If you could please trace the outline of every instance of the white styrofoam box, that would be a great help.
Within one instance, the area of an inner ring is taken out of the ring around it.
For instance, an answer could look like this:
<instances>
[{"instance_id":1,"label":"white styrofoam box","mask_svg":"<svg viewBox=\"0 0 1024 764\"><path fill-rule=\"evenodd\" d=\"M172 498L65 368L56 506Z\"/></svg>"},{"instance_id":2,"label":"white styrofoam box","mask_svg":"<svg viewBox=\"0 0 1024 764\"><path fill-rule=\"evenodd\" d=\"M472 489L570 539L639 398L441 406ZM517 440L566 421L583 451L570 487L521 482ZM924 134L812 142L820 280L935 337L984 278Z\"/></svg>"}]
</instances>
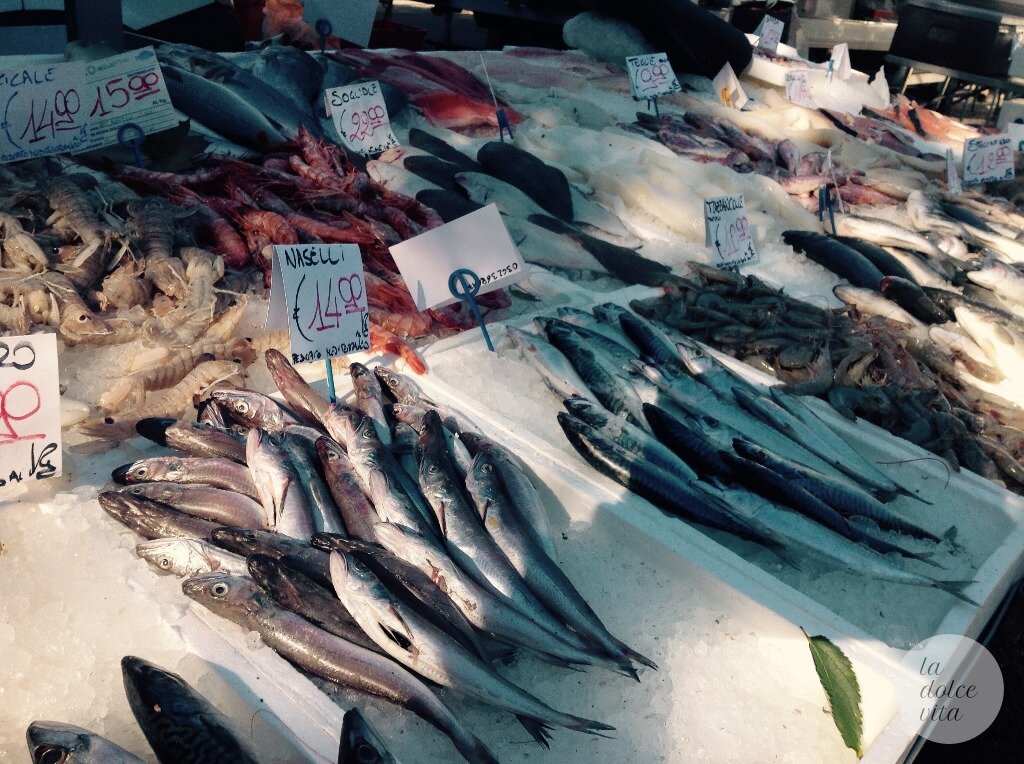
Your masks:
<instances>
[{"instance_id":1,"label":"white styrofoam box","mask_svg":"<svg viewBox=\"0 0 1024 764\"><path fill-rule=\"evenodd\" d=\"M932 506L901 497L890 504L894 511L941 534L952 525L958 526L957 542L970 551L941 555L937 560L946 570L923 567L919 570L939 578L976 580L965 593L981 605L977 608L936 590L886 586L838 571L805 577L745 544L725 537L724 544L756 564L743 560L752 575L770 575L779 587L790 588L797 584L816 604L888 644L890 656L933 634L942 631L976 636L1024 564L1024 499L966 471L952 476L939 458L866 422L849 423L822 401L809 398L808 403L853 446L893 479L932 502ZM474 417L484 417L502 427L509 435L544 442L556 450L552 457L600 484L612 485L611 481L590 468L569 446L554 419L560 407L556 397L546 391L536 373L508 355L491 356L474 337L459 345L451 344L427 355L433 374L425 381L463 399ZM767 383L770 379L730 359L726 360L749 379ZM490 334L499 348L502 329L492 324ZM877 609L864 607L874 597L880 599ZM704 536L708 545L720 550L721 545ZM629 300L624 294L613 301L625 304ZM901 601L904 597L915 605L909 608Z\"/></svg>"},{"instance_id":2,"label":"white styrofoam box","mask_svg":"<svg viewBox=\"0 0 1024 764\"><path fill-rule=\"evenodd\" d=\"M1017 119L1024 118L1024 98L1008 98L1003 101L997 117L997 126L999 130L1005 130L1007 125ZM1024 50L1023 46L1020 50Z\"/></svg>"}]
</instances>

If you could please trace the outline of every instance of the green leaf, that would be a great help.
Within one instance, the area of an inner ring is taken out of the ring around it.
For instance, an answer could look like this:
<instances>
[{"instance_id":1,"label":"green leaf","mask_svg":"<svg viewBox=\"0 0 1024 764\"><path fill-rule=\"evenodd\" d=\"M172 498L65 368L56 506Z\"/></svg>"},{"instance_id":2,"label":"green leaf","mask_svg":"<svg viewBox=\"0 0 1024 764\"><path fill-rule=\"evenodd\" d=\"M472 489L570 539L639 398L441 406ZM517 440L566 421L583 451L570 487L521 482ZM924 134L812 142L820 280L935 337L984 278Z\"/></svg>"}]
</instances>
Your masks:
<instances>
[{"instance_id":1,"label":"green leaf","mask_svg":"<svg viewBox=\"0 0 1024 764\"><path fill-rule=\"evenodd\" d=\"M810 636L804 633L808 640L810 652L820 681L827 695L833 719L846 745L855 751L859 759L863 755L863 726L859 685L851 663L841 649L824 636Z\"/></svg>"}]
</instances>

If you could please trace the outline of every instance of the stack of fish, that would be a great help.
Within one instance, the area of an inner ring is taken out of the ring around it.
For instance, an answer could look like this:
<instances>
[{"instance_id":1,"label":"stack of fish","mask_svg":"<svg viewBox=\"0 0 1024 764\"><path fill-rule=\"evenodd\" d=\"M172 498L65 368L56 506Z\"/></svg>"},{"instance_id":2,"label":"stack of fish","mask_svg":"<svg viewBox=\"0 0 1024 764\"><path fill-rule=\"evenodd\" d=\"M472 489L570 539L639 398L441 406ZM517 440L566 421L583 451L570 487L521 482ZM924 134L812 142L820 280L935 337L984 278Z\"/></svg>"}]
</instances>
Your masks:
<instances>
[{"instance_id":1,"label":"stack of fish","mask_svg":"<svg viewBox=\"0 0 1024 764\"><path fill-rule=\"evenodd\" d=\"M943 539L885 504L897 497L918 498L878 470L796 396L744 381L710 356L698 342L647 321L629 310L609 302L588 312L563 307L556 317L534 320L544 337L509 327L509 338L568 409L557 417L568 440L588 463L667 512L697 524L747 539L776 551L788 562L794 552L824 559L830 565L886 581L942 589L959 598L966 582L945 580L914 571L885 554L893 553L918 563L937 564L906 545L923 541L937 552Z\"/></svg>"},{"instance_id":2,"label":"stack of fish","mask_svg":"<svg viewBox=\"0 0 1024 764\"><path fill-rule=\"evenodd\" d=\"M184 593L253 632L294 664L317 676L403 704L445 732L470 761L493 761L483 745L420 679L514 713L539 744L546 744L553 725L596 734L612 727L555 710L497 673L492 662L518 647L558 666L595 665L638 678L632 662L655 665L612 636L555 562L545 509L523 463L515 454L480 433L462 414L426 397L412 380L383 367L352 366L353 406L329 404L301 379L282 354L270 350L266 361L288 408L261 394L243 390L215 390L196 421L142 420L138 432L188 456L148 458L116 469L114 479L127 487L100 494L103 509L148 540L138 550L159 569L191 577L183 583Z\"/></svg>"},{"instance_id":3,"label":"stack of fish","mask_svg":"<svg viewBox=\"0 0 1024 764\"><path fill-rule=\"evenodd\" d=\"M1019 322L952 289L919 287L908 277L870 275L869 283L881 283L883 293L843 284L834 293L851 306L845 311L833 311L794 298L752 276L742 276L695 264L692 278L661 296L634 304L641 314L717 347L784 381L789 392L825 396L840 413L853 420L860 416L943 457L954 470L961 464L990 479L1004 481L1018 491L1023 484L1024 412L1012 403L978 386L1001 378L1000 369L1012 359ZM812 245L853 251L872 247L867 242L822 236ZM964 319L978 316L977 324L963 324ZM971 340L975 334L981 347Z\"/></svg>"},{"instance_id":4,"label":"stack of fish","mask_svg":"<svg viewBox=\"0 0 1024 764\"><path fill-rule=\"evenodd\" d=\"M862 205L896 205L899 200L887 192L893 189L863 171L845 167L837 160L831 168L827 166L828 154L824 151L809 151L801 155L791 140L786 139L775 141L744 130L727 121L690 113L684 115L664 114L656 117L644 112L638 112L636 122L623 128L655 139L679 155L698 162L722 164L739 172L755 172L778 181L784 190L806 208L817 210L817 191L828 186L834 200L837 195L847 204Z\"/></svg>"},{"instance_id":5,"label":"stack of fish","mask_svg":"<svg viewBox=\"0 0 1024 764\"><path fill-rule=\"evenodd\" d=\"M254 764L261 759L232 730L232 724L217 708L179 676L136 656L125 656L121 662L126 696L134 716L158 760L162 762L186 762L209 761ZM65 723L50 721L34 721L29 725L26 736L32 764L142 764L143 760L117 744L91 731ZM340 738L338 764L383 763L395 761L358 710L354 708L345 713Z\"/></svg>"}]
</instances>

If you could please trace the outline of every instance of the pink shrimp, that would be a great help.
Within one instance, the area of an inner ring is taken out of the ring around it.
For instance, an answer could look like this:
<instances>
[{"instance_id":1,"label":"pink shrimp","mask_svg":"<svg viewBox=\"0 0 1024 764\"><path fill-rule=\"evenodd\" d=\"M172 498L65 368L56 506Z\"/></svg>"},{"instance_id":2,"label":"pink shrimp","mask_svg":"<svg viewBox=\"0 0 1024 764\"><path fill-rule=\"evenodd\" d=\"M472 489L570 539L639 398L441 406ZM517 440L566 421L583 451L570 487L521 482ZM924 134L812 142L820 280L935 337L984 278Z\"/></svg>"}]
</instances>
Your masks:
<instances>
[{"instance_id":1,"label":"pink shrimp","mask_svg":"<svg viewBox=\"0 0 1024 764\"><path fill-rule=\"evenodd\" d=\"M416 374L424 374L427 369L425 362L415 350L393 333L371 322L370 327L371 351L389 353L401 357Z\"/></svg>"},{"instance_id":2,"label":"pink shrimp","mask_svg":"<svg viewBox=\"0 0 1024 764\"><path fill-rule=\"evenodd\" d=\"M294 213L287 216L287 222L297 230L318 238L327 243L344 243L371 244L375 239L365 228L349 225L342 227L323 222L302 214Z\"/></svg>"},{"instance_id":3,"label":"pink shrimp","mask_svg":"<svg viewBox=\"0 0 1024 764\"><path fill-rule=\"evenodd\" d=\"M399 336L412 338L425 336L430 333L434 325L429 315L414 311L397 311L386 308L382 309L371 305L369 309L370 319L372 323Z\"/></svg>"},{"instance_id":4,"label":"pink shrimp","mask_svg":"<svg viewBox=\"0 0 1024 764\"><path fill-rule=\"evenodd\" d=\"M224 176L226 170L223 165L202 169L198 169L188 173L161 172L139 168L129 165L120 165L117 175L158 186L174 185L191 186L205 184L219 179Z\"/></svg>"}]
</instances>

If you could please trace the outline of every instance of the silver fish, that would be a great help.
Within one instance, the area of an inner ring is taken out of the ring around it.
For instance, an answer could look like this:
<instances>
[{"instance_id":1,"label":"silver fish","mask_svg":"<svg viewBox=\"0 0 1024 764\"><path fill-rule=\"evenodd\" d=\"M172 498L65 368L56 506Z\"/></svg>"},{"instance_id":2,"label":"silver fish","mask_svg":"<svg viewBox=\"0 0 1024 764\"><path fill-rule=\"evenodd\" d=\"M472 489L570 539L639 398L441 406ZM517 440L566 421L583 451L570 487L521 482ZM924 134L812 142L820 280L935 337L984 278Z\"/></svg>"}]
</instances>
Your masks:
<instances>
[{"instance_id":1,"label":"silver fish","mask_svg":"<svg viewBox=\"0 0 1024 764\"><path fill-rule=\"evenodd\" d=\"M245 558L221 548L205 540L179 537L154 539L136 545L136 553L156 568L180 577L186 577L201 573L220 571L234 575L247 575L247 567Z\"/></svg>"},{"instance_id":2,"label":"silver fish","mask_svg":"<svg viewBox=\"0 0 1024 764\"><path fill-rule=\"evenodd\" d=\"M474 764L497 764L497 760L430 688L407 670L391 660L320 629L304 618L279 607L248 578L212 573L194 577L183 582L183 592L215 613L251 631L256 631L267 645L304 670L335 683L371 694L407 708L446 734L465 759Z\"/></svg>"},{"instance_id":3,"label":"silver fish","mask_svg":"<svg viewBox=\"0 0 1024 764\"><path fill-rule=\"evenodd\" d=\"M190 485L168 482L154 482L133 484L120 489L118 493L139 497L164 504L193 516L220 524L251 528L268 528L267 516L262 506L250 497L231 491L199 485Z\"/></svg>"},{"instance_id":4,"label":"silver fish","mask_svg":"<svg viewBox=\"0 0 1024 764\"><path fill-rule=\"evenodd\" d=\"M246 450L247 461L270 527L282 534L305 541L309 539L314 531L312 516L305 493L302 488L300 476L284 451L273 443L269 435L260 429L251 429L248 435Z\"/></svg>"},{"instance_id":5,"label":"silver fish","mask_svg":"<svg viewBox=\"0 0 1024 764\"><path fill-rule=\"evenodd\" d=\"M492 668L395 599L372 573L351 555L332 552L330 560L332 580L339 598L367 634L394 659L433 682L449 687L460 693L537 721L542 725L554 725L586 732L609 730L610 726L556 711L499 675Z\"/></svg>"},{"instance_id":6,"label":"silver fish","mask_svg":"<svg viewBox=\"0 0 1024 764\"><path fill-rule=\"evenodd\" d=\"M136 461L118 468L111 475L116 482L125 484L151 482L170 482L192 485L203 485L243 494L252 498L258 498L251 475L245 466L223 457L187 457L161 456Z\"/></svg>"},{"instance_id":7,"label":"silver fish","mask_svg":"<svg viewBox=\"0 0 1024 764\"><path fill-rule=\"evenodd\" d=\"M142 764L143 760L112 742L97 734L73 725L51 721L33 721L27 729L26 736L32 764Z\"/></svg>"},{"instance_id":8,"label":"silver fish","mask_svg":"<svg viewBox=\"0 0 1024 764\"><path fill-rule=\"evenodd\" d=\"M276 401L265 395L247 390L219 389L212 393L212 398L221 404L232 418L249 428L257 428L276 433L284 430L287 425L298 424L297 420Z\"/></svg>"},{"instance_id":9,"label":"silver fish","mask_svg":"<svg viewBox=\"0 0 1024 764\"><path fill-rule=\"evenodd\" d=\"M557 395L561 397L580 396L596 401L593 395L565 356L547 341L530 333L509 326L506 331L506 335L527 363L535 369L545 384Z\"/></svg>"},{"instance_id":10,"label":"silver fish","mask_svg":"<svg viewBox=\"0 0 1024 764\"><path fill-rule=\"evenodd\" d=\"M355 395L354 408L372 420L382 443L387 447L391 447L391 433L383 409L383 395L377 378L371 370L361 363L351 363L350 368L350 375L352 379Z\"/></svg>"}]
</instances>

